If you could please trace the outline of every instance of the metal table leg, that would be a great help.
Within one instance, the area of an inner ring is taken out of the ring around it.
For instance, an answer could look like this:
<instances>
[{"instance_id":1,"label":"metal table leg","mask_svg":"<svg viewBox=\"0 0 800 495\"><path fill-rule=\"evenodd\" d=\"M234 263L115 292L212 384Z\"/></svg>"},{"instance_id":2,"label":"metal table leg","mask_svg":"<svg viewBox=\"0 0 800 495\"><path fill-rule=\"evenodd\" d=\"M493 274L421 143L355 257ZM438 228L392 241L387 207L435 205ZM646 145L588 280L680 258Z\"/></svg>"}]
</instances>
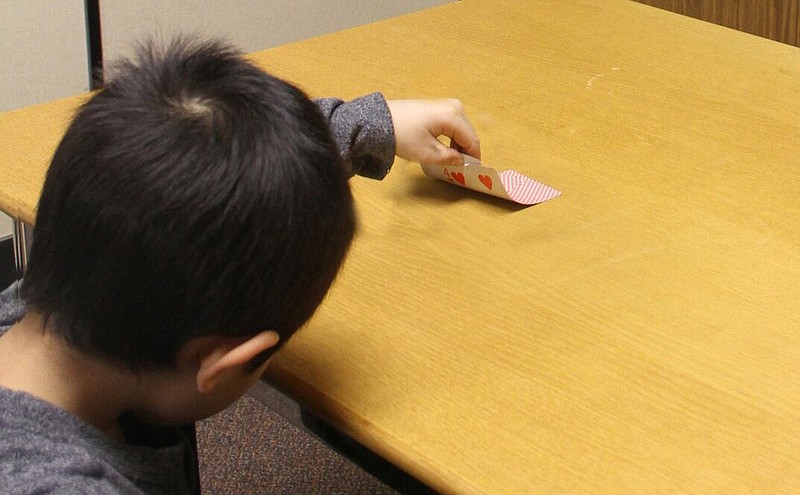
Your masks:
<instances>
[{"instance_id":1,"label":"metal table leg","mask_svg":"<svg viewBox=\"0 0 800 495\"><path fill-rule=\"evenodd\" d=\"M18 277L22 277L26 271L30 245L32 241L32 228L17 218L13 218L13 233L12 231L15 267L17 271Z\"/></svg>"}]
</instances>

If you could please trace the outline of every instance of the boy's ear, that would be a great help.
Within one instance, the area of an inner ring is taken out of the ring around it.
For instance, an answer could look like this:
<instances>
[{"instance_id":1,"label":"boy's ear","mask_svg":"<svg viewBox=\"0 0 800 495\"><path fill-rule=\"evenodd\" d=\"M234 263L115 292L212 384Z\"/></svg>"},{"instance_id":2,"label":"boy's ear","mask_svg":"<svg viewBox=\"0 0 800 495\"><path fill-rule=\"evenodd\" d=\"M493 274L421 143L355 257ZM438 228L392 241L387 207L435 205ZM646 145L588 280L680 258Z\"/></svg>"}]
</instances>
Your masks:
<instances>
[{"instance_id":1,"label":"boy's ear","mask_svg":"<svg viewBox=\"0 0 800 495\"><path fill-rule=\"evenodd\" d=\"M198 391L205 394L215 388L219 380L226 372L245 365L257 356L277 344L279 340L279 334L274 331L264 331L256 335L248 338L218 337L212 337L202 343L198 342L196 358L198 365L195 378Z\"/></svg>"}]
</instances>

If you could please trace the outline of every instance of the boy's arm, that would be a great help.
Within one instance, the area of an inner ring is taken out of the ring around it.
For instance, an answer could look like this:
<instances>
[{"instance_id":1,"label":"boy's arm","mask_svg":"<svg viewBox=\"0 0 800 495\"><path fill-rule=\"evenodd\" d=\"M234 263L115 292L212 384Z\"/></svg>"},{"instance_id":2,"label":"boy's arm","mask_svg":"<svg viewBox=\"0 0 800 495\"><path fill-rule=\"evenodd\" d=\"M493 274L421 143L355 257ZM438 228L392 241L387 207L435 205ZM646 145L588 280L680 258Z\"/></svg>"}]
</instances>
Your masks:
<instances>
[{"instance_id":1,"label":"boy's arm","mask_svg":"<svg viewBox=\"0 0 800 495\"><path fill-rule=\"evenodd\" d=\"M384 178L393 164L395 149L395 138L392 117L385 99L380 93L373 93L348 102L332 98L314 100L329 122L332 134L345 163L350 169L350 173L376 179Z\"/></svg>"}]
</instances>

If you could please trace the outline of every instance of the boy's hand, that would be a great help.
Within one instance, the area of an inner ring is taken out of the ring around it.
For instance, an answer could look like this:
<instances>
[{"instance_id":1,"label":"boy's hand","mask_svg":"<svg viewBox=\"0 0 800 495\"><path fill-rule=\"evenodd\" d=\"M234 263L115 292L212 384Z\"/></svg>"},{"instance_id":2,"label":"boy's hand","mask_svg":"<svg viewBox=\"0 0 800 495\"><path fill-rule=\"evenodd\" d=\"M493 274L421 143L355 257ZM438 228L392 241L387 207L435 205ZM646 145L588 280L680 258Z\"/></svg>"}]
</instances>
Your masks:
<instances>
[{"instance_id":1,"label":"boy's hand","mask_svg":"<svg viewBox=\"0 0 800 495\"><path fill-rule=\"evenodd\" d=\"M395 154L401 158L420 163L447 165L463 165L462 152L476 158L480 158L480 145L478 136L466 116L462 103L456 99L442 99L440 100L391 100L387 102L393 121L396 144ZM438 140L439 135L450 137L450 148Z\"/></svg>"}]
</instances>

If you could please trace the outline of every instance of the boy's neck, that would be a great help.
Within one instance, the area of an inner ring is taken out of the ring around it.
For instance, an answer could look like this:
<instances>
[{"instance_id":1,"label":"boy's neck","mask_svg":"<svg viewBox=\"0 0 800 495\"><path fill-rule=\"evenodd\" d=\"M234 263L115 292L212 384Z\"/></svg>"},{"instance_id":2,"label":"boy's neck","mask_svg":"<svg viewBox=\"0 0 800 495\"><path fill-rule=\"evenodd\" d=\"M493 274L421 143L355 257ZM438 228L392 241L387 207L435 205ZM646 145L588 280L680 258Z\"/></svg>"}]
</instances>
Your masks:
<instances>
[{"instance_id":1,"label":"boy's neck","mask_svg":"<svg viewBox=\"0 0 800 495\"><path fill-rule=\"evenodd\" d=\"M44 330L45 320L38 314L31 310L22 320L11 328L0 340L0 386L10 389L28 393L67 411L99 429L111 438L124 440L118 422L120 415L131 408L136 402L136 380L132 373L104 361L77 351L61 339Z\"/></svg>"}]
</instances>

